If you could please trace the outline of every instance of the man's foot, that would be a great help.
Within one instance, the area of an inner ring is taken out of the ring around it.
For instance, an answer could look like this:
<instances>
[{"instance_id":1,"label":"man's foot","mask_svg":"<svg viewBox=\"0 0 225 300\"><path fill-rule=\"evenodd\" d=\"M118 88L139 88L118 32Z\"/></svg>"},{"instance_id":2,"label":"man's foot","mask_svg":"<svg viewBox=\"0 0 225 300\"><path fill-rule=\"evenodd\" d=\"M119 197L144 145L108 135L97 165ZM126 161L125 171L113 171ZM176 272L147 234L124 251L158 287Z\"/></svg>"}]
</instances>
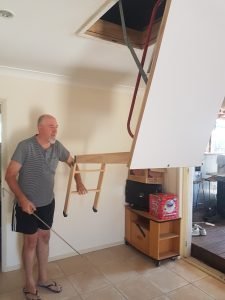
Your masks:
<instances>
[{"instance_id":1,"label":"man's foot","mask_svg":"<svg viewBox=\"0 0 225 300\"><path fill-rule=\"evenodd\" d=\"M45 288L51 291L52 292L56 293L60 293L62 290L62 286L58 284L54 281L50 280L52 281L48 281L45 283L38 283L38 286L44 288Z\"/></svg>"},{"instance_id":2,"label":"man's foot","mask_svg":"<svg viewBox=\"0 0 225 300\"><path fill-rule=\"evenodd\" d=\"M38 293L38 291L37 289L35 293L31 292L30 292L25 288L23 288L23 292L25 296L26 300L41 300L41 299Z\"/></svg>"}]
</instances>

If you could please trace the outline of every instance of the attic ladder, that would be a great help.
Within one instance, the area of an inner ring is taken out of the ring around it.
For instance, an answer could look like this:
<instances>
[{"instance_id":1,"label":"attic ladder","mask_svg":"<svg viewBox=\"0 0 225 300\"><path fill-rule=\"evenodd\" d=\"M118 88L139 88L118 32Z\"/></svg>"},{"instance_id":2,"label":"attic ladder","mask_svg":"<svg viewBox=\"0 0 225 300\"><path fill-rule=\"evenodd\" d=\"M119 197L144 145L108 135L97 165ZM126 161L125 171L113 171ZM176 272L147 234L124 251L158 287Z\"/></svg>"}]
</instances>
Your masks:
<instances>
[{"instance_id":1,"label":"attic ladder","mask_svg":"<svg viewBox=\"0 0 225 300\"><path fill-rule=\"evenodd\" d=\"M95 192L95 194L94 203L92 208L94 212L97 212L98 202L99 204L99 198L105 170L106 164L128 164L128 162L130 158L130 153L128 152L121 152L119 153L96 154L83 155L77 156L74 159L74 163L71 167L70 169L70 173L68 182L66 195L63 213L64 217L68 217L68 210L70 199L71 194L78 193L77 191L72 191L72 181L75 174L86 172L99 172L99 176L97 185L96 189L88 189L88 192ZM100 164L100 168L98 169L83 170L79 170L78 165L78 163L86 163L90 164L92 163L96 164Z\"/></svg>"},{"instance_id":2,"label":"attic ladder","mask_svg":"<svg viewBox=\"0 0 225 300\"><path fill-rule=\"evenodd\" d=\"M139 60L132 46L127 34L126 27L123 10L122 1L123 0L119 0L119 8L122 27L123 34L125 43L129 49L137 66L139 71L138 74L135 87L128 118L127 123L127 128L129 135L134 139L134 135L131 131L130 125L134 107L138 90L140 82L141 76L144 81L146 85L148 81L148 78L143 68L144 66L145 61L147 52L151 38L152 30L154 21L155 21L157 14L157 12L160 6L165 0L157 0L155 4L154 5L150 18L149 24L147 30L147 34L142 57L141 62ZM150 70L152 63L152 61L151 60L149 67Z\"/></svg>"}]
</instances>

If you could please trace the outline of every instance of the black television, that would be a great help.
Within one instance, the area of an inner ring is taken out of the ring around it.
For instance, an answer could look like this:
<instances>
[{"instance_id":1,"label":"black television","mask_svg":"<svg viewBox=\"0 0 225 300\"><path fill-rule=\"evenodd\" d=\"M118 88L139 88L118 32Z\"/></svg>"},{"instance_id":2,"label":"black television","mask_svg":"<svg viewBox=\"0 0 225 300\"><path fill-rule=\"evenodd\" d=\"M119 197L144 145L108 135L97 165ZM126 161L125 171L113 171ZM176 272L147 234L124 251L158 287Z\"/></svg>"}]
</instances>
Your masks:
<instances>
[{"instance_id":1,"label":"black television","mask_svg":"<svg viewBox=\"0 0 225 300\"><path fill-rule=\"evenodd\" d=\"M161 193L162 191L162 185L160 184L148 184L135 181L131 180L127 180L126 182L125 193L125 201L133 208L139 210L145 211L149 211L149 195L152 194L157 193Z\"/></svg>"}]
</instances>

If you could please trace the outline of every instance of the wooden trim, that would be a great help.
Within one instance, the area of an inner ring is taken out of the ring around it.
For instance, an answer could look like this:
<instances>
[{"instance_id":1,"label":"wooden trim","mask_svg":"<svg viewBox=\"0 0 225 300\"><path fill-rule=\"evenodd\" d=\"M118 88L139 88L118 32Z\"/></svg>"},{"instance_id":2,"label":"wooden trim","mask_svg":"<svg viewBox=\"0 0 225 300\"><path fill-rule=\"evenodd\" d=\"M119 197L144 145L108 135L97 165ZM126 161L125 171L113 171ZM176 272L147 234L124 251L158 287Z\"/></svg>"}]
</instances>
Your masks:
<instances>
[{"instance_id":1,"label":"wooden trim","mask_svg":"<svg viewBox=\"0 0 225 300\"><path fill-rule=\"evenodd\" d=\"M166 5L161 24L156 44L154 50L151 67L148 80L147 86L146 88L144 97L139 116L133 141L131 148L131 158L133 157L134 149L137 141L137 137L140 129L140 127L144 112L148 97L149 92L151 85L155 69L159 53L164 32L168 16L171 3L172 0L167 0ZM130 166L131 160L128 164L129 168Z\"/></svg>"},{"instance_id":2,"label":"wooden trim","mask_svg":"<svg viewBox=\"0 0 225 300\"><path fill-rule=\"evenodd\" d=\"M84 34L88 35L105 40L118 43L124 45L125 44L121 25L116 24L106 21L99 19L96 23L91 26ZM147 30L143 31L138 31L133 29L127 28L127 34L130 40L132 45L136 48L143 49L144 47L147 34ZM153 25L152 30L152 35L149 44L150 45L154 44L156 41L157 36L160 28L161 20L157 20Z\"/></svg>"},{"instance_id":3,"label":"wooden trim","mask_svg":"<svg viewBox=\"0 0 225 300\"><path fill-rule=\"evenodd\" d=\"M84 24L78 29L76 33L80 35L81 36L85 36L85 32L96 22L108 11L119 1L117 0L106 0L104 4L91 16L90 17L85 24Z\"/></svg>"},{"instance_id":4,"label":"wooden trim","mask_svg":"<svg viewBox=\"0 0 225 300\"><path fill-rule=\"evenodd\" d=\"M92 154L80 155L76 156L76 163L97 163L116 164L127 164L130 158L130 153L128 152L119 152L117 153L108 153L96 154Z\"/></svg>"}]
</instances>

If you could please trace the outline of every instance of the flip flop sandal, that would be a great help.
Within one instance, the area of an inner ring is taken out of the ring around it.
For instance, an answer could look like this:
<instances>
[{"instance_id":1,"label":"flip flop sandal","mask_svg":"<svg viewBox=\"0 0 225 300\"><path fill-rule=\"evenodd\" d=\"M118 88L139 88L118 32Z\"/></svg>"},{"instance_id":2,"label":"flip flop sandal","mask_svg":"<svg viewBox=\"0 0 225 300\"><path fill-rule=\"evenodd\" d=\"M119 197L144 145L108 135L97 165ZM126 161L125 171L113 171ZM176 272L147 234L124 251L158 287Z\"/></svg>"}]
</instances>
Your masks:
<instances>
[{"instance_id":1,"label":"flip flop sandal","mask_svg":"<svg viewBox=\"0 0 225 300\"><path fill-rule=\"evenodd\" d=\"M23 288L23 292L25 296L26 300L41 300L41 299L38 293L38 291L37 289L35 293L30 292L27 290L25 289L27 288Z\"/></svg>"},{"instance_id":2,"label":"flip flop sandal","mask_svg":"<svg viewBox=\"0 0 225 300\"><path fill-rule=\"evenodd\" d=\"M52 292L57 293L63 292L62 291L62 286L58 284L54 281L49 282L51 283L42 284L38 284L39 287L45 288Z\"/></svg>"}]
</instances>

